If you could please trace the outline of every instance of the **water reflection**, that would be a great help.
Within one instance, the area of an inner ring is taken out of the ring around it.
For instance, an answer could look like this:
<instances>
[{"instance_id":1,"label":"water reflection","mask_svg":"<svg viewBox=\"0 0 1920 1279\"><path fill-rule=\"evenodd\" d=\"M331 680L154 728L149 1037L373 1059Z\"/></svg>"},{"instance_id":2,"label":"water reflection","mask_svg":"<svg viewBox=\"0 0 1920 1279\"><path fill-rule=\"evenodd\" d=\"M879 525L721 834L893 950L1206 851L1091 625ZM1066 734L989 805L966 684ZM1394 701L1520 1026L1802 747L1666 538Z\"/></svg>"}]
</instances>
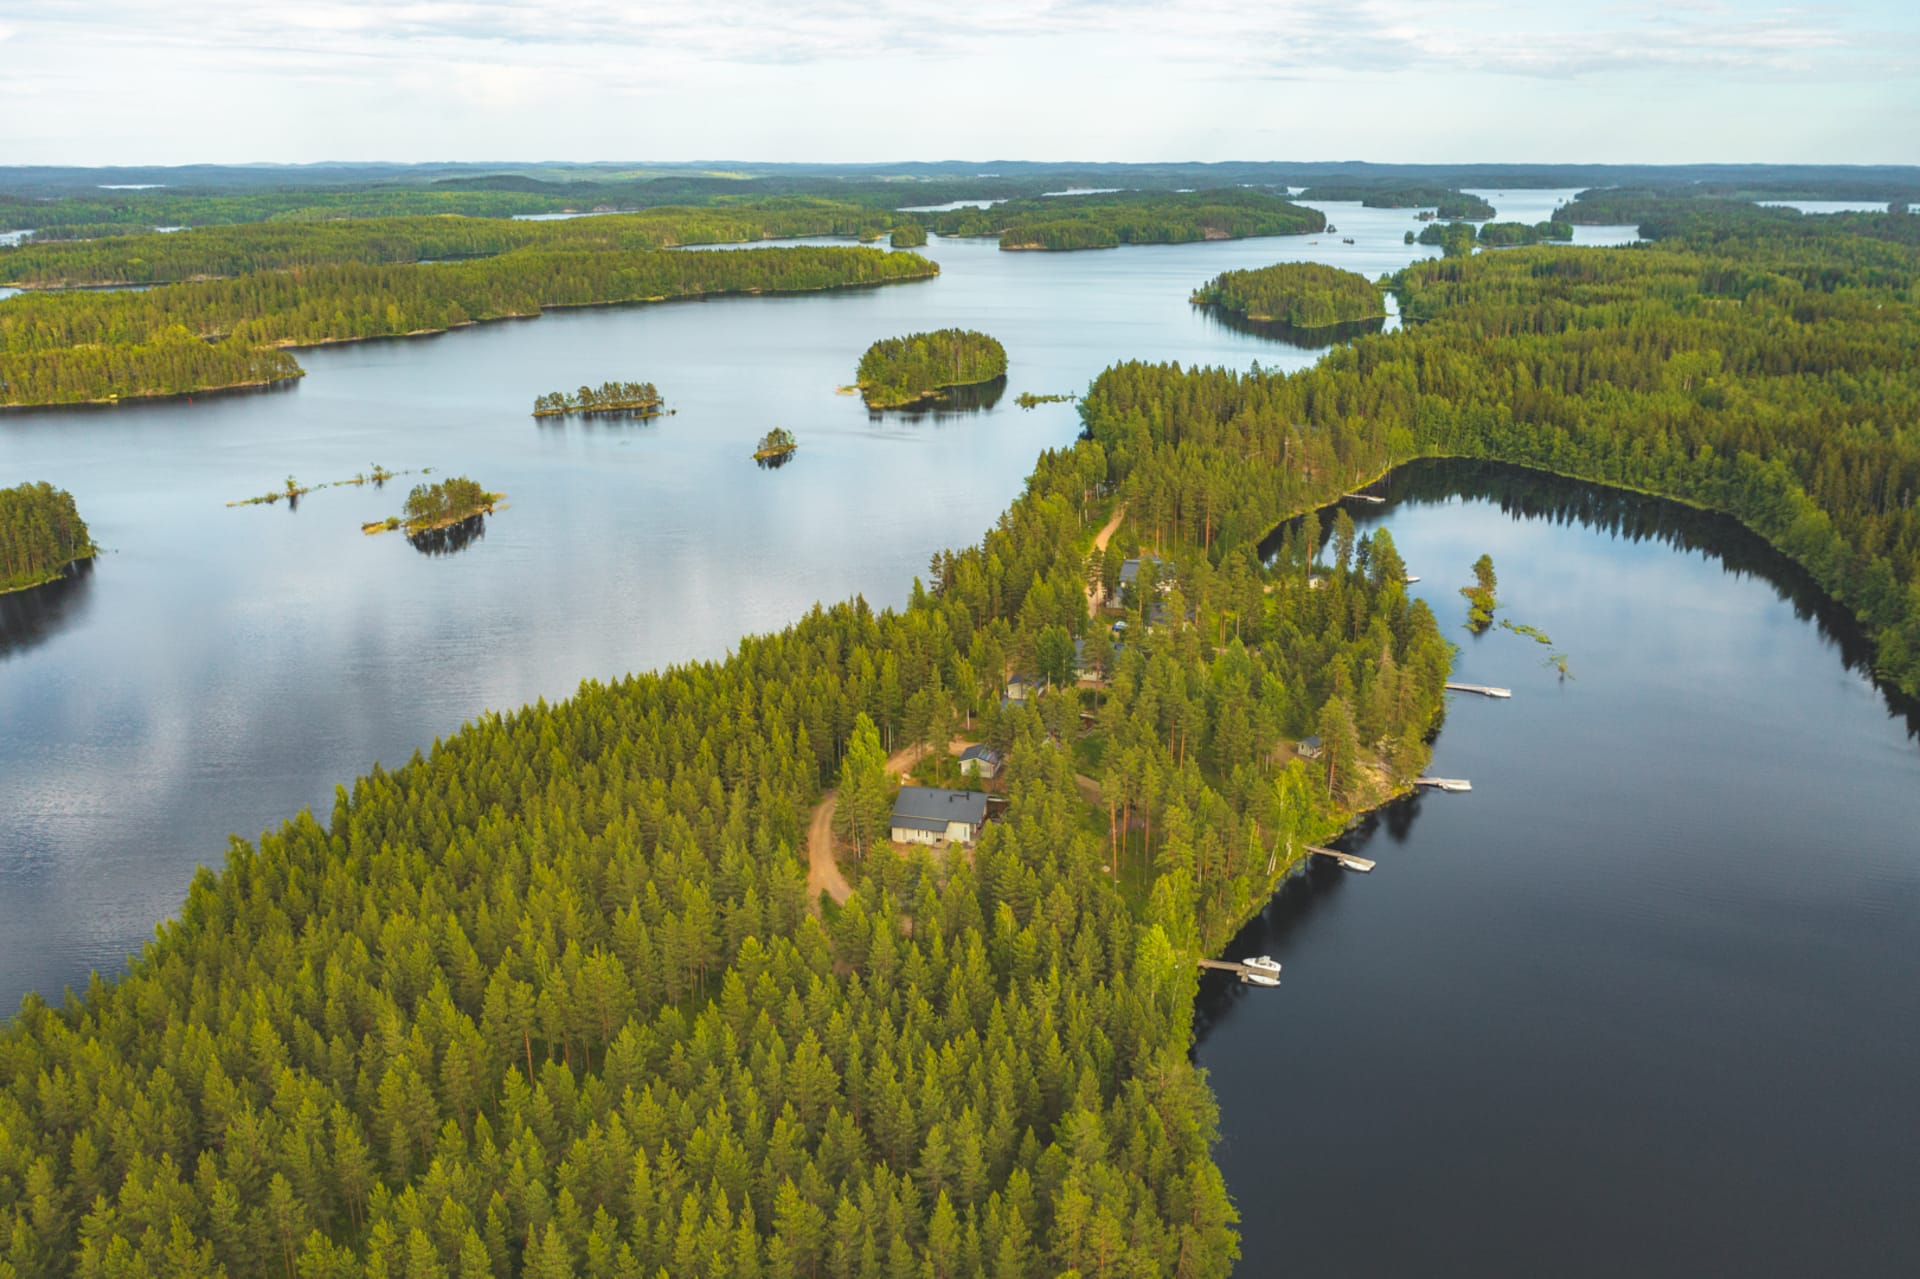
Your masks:
<instances>
[{"instance_id":1,"label":"water reflection","mask_svg":"<svg viewBox=\"0 0 1920 1279\"><path fill-rule=\"evenodd\" d=\"M1203 313L1210 322L1231 331L1276 341L1299 349L1313 351L1323 350L1370 334L1382 332L1387 322L1386 318L1311 327L1300 327L1283 322L1255 320L1215 304L1194 303L1196 310Z\"/></svg>"},{"instance_id":2,"label":"water reflection","mask_svg":"<svg viewBox=\"0 0 1920 1279\"><path fill-rule=\"evenodd\" d=\"M453 524L408 535L408 540L417 552L430 556L451 555L464 550L484 537L486 515L476 514Z\"/></svg>"},{"instance_id":3,"label":"water reflection","mask_svg":"<svg viewBox=\"0 0 1920 1279\"><path fill-rule=\"evenodd\" d=\"M789 451L766 457L759 457L754 459L761 470L777 470L787 465L795 455L794 451Z\"/></svg>"},{"instance_id":4,"label":"water reflection","mask_svg":"<svg viewBox=\"0 0 1920 1279\"><path fill-rule=\"evenodd\" d=\"M0 661L39 645L58 631L82 618L89 605L94 564L89 558L70 565L64 577L27 590L0 595Z\"/></svg>"},{"instance_id":5,"label":"water reflection","mask_svg":"<svg viewBox=\"0 0 1920 1279\"><path fill-rule=\"evenodd\" d=\"M1767 582L1800 620L1815 622L1822 636L1834 644L1846 670L1873 677L1874 645L1854 614L1826 593L1806 570L1735 519L1661 498L1487 460L1419 459L1399 467L1366 491L1389 499L1385 505L1345 502L1350 515L1363 530L1401 505L1432 506L1467 500L1488 501L1512 519L1591 528L1630 543L1656 541L1682 552L1697 552L1718 561L1728 575ZM1920 738L1920 702L1875 681L1891 712L1905 721L1909 736ZM1273 530L1259 545L1260 554L1268 563L1285 554L1307 519L1304 515ZM1332 537L1332 505L1313 513L1320 548Z\"/></svg>"},{"instance_id":6,"label":"water reflection","mask_svg":"<svg viewBox=\"0 0 1920 1279\"><path fill-rule=\"evenodd\" d=\"M940 395L908 405L879 409L869 409L870 418L877 421L888 415L939 421L993 408L1003 396L1009 380L1003 375L988 382L945 389Z\"/></svg>"}]
</instances>

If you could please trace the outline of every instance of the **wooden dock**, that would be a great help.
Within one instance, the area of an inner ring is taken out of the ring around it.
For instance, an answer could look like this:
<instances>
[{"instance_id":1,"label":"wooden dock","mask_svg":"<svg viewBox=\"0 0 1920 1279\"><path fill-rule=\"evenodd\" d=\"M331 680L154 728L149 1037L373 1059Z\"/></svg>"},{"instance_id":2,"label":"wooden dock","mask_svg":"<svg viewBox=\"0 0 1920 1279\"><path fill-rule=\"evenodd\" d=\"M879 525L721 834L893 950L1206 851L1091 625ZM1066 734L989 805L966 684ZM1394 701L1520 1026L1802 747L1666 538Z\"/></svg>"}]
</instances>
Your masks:
<instances>
[{"instance_id":1,"label":"wooden dock","mask_svg":"<svg viewBox=\"0 0 1920 1279\"><path fill-rule=\"evenodd\" d=\"M1352 854L1321 846L1308 846L1307 851L1312 854L1333 859L1345 868L1363 873L1371 872L1377 864L1372 860Z\"/></svg>"},{"instance_id":2,"label":"wooden dock","mask_svg":"<svg viewBox=\"0 0 1920 1279\"><path fill-rule=\"evenodd\" d=\"M1240 977L1255 976L1266 978L1274 978L1275 974L1268 970L1251 967L1237 962L1202 958L1196 961L1200 968L1232 973Z\"/></svg>"},{"instance_id":3,"label":"wooden dock","mask_svg":"<svg viewBox=\"0 0 1920 1279\"><path fill-rule=\"evenodd\" d=\"M1464 779L1430 777L1420 777L1415 780L1415 785L1458 793L1470 792L1472 788L1470 780Z\"/></svg>"},{"instance_id":4,"label":"wooden dock","mask_svg":"<svg viewBox=\"0 0 1920 1279\"><path fill-rule=\"evenodd\" d=\"M1365 502L1373 504L1385 504L1388 499L1370 494L1354 492L1342 495L1345 499Z\"/></svg>"},{"instance_id":5,"label":"wooden dock","mask_svg":"<svg viewBox=\"0 0 1920 1279\"><path fill-rule=\"evenodd\" d=\"M1493 698L1504 699L1512 698L1511 690L1507 688L1466 683L1448 682L1443 686L1449 691L1471 693Z\"/></svg>"}]
</instances>

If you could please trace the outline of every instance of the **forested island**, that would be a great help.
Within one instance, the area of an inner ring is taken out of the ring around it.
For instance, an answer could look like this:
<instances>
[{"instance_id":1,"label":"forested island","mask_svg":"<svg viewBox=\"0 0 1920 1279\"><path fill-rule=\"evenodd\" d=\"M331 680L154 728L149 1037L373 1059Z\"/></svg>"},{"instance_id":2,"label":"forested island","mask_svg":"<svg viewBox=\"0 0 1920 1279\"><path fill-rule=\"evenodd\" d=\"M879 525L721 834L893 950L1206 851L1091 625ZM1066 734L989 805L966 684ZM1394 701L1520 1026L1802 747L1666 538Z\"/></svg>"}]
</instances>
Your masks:
<instances>
[{"instance_id":1,"label":"forested island","mask_svg":"<svg viewBox=\"0 0 1920 1279\"><path fill-rule=\"evenodd\" d=\"M1190 300L1196 304L1215 305L1249 320L1286 324L1298 328L1314 328L1376 319L1386 316L1385 293L1362 275L1318 263L1298 262L1222 273L1196 291Z\"/></svg>"},{"instance_id":2,"label":"forested island","mask_svg":"<svg viewBox=\"0 0 1920 1279\"><path fill-rule=\"evenodd\" d=\"M856 372L856 383L869 409L902 407L941 396L950 389L988 383L1006 375L1007 357L1000 341L973 330L947 329L876 341L863 354Z\"/></svg>"},{"instance_id":3,"label":"forested island","mask_svg":"<svg viewBox=\"0 0 1920 1279\"><path fill-rule=\"evenodd\" d=\"M1441 247L1445 256L1453 257L1470 255L1478 241L1477 229L1469 222L1432 222L1423 227L1416 236L1412 230L1406 233L1406 242Z\"/></svg>"},{"instance_id":4,"label":"forested island","mask_svg":"<svg viewBox=\"0 0 1920 1279\"><path fill-rule=\"evenodd\" d=\"M617 382L609 381L596 388L583 385L572 393L553 391L535 398L533 414L536 418L574 415L617 414L641 417L659 416L664 401L652 382Z\"/></svg>"},{"instance_id":5,"label":"forested island","mask_svg":"<svg viewBox=\"0 0 1920 1279\"><path fill-rule=\"evenodd\" d=\"M890 233L890 246L897 249L923 247L927 242L927 231L925 227L917 223L908 222L895 227Z\"/></svg>"},{"instance_id":6,"label":"forested island","mask_svg":"<svg viewBox=\"0 0 1920 1279\"><path fill-rule=\"evenodd\" d=\"M454 525L481 515L490 514L506 495L489 491L470 478L457 476L415 486L405 501L402 515L363 525L363 532L372 533L402 529L410 535L428 533Z\"/></svg>"},{"instance_id":7,"label":"forested island","mask_svg":"<svg viewBox=\"0 0 1920 1279\"><path fill-rule=\"evenodd\" d=\"M849 247L785 247L731 251L577 250L526 249L482 259L435 265L334 264L293 271L264 271L227 280L167 285L140 292L34 293L11 298L0 312L0 405L41 405L90 403L269 384L302 375L286 347L430 333L488 320L539 315L545 308L614 304L731 293L803 292L930 278L939 267L918 254Z\"/></svg>"},{"instance_id":8,"label":"forested island","mask_svg":"<svg viewBox=\"0 0 1920 1279\"><path fill-rule=\"evenodd\" d=\"M1480 226L1476 237L1477 243L1485 247L1512 247L1550 242L1571 242L1574 234L1573 224L1564 221L1550 220L1534 224L1511 222L1489 222Z\"/></svg>"},{"instance_id":9,"label":"forested island","mask_svg":"<svg viewBox=\"0 0 1920 1279\"><path fill-rule=\"evenodd\" d=\"M92 558L98 551L70 493L45 482L31 482L0 490L0 594L34 587L60 578L75 561Z\"/></svg>"},{"instance_id":10,"label":"forested island","mask_svg":"<svg viewBox=\"0 0 1920 1279\"><path fill-rule=\"evenodd\" d=\"M1265 191L1231 189L1190 192L1127 191L1077 196L1009 200L985 209L969 208L919 215L939 235L997 236L1002 249L1078 250L1115 247L1124 244L1171 243L1317 232L1325 228L1325 216Z\"/></svg>"},{"instance_id":11,"label":"forested island","mask_svg":"<svg viewBox=\"0 0 1920 1279\"><path fill-rule=\"evenodd\" d=\"M1437 218L1479 221L1493 219L1497 210L1483 198L1450 188L1427 186L1383 186L1361 183L1319 183L1307 188L1297 199L1324 202L1357 201L1367 208L1434 208Z\"/></svg>"}]
</instances>

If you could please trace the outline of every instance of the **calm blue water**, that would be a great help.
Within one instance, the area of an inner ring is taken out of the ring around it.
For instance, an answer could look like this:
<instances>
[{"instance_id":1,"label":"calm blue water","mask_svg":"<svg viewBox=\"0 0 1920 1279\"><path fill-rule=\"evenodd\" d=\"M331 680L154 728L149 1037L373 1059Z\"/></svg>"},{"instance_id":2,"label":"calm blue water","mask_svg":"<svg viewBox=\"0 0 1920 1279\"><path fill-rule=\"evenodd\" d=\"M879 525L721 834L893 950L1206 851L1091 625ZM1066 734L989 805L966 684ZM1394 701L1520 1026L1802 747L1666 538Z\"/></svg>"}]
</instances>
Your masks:
<instances>
[{"instance_id":1,"label":"calm blue water","mask_svg":"<svg viewBox=\"0 0 1920 1279\"><path fill-rule=\"evenodd\" d=\"M1199 1055L1222 1102L1222 1164L1242 1209L1247 1274L1267 1273L1258 1258L1310 1275L1911 1275L1920 1272L1920 992L1910 978L1920 933L1920 727L1849 664L1864 653L1847 625L1827 631L1801 575L1736 526L1673 506L1505 470L1425 465L1393 477L1398 505L1353 511L1359 525L1389 528L1424 597L1461 646L1455 679L1512 688L1511 702L1454 694L1431 771L1472 780L1472 794L1429 794L1393 808L1343 844L1379 863L1369 876L1319 866L1293 881L1227 953L1272 954L1286 965L1278 991L1208 983L1199 1006ZM1500 616L1545 630L1552 648L1500 629L1470 637L1458 589L1483 551L1498 569ZM1569 682L1544 665L1553 651L1569 656Z\"/></svg>"}]
</instances>

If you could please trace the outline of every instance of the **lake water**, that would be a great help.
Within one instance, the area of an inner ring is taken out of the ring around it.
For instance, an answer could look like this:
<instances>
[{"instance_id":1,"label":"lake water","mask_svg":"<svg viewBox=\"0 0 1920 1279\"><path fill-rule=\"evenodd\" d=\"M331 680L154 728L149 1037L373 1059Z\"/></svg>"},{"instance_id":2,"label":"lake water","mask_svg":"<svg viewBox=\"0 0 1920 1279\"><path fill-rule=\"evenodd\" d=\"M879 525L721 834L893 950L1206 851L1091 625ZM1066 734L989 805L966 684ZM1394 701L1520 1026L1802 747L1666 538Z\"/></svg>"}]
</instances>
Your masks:
<instances>
[{"instance_id":1,"label":"lake water","mask_svg":"<svg viewBox=\"0 0 1920 1279\"><path fill-rule=\"evenodd\" d=\"M1796 209L1804 214L1828 214L1852 212L1883 213L1887 211L1889 201L1828 200L1824 201L1812 200L1787 201L1783 200L1762 200L1755 202L1764 207L1783 207Z\"/></svg>"},{"instance_id":2,"label":"lake water","mask_svg":"<svg viewBox=\"0 0 1920 1279\"><path fill-rule=\"evenodd\" d=\"M1422 463L1393 477L1394 506L1353 510L1360 527L1388 527L1426 599L1462 648L1455 679L1512 688L1511 702L1454 694L1431 771L1472 780L1471 794L1429 794L1396 806L1342 844L1379 862L1370 876L1318 865L1294 879L1227 952L1272 954L1286 965L1279 990L1204 984L1198 1052L1223 1105L1221 1162L1241 1209L1247 1274L1267 1273L1256 1258L1304 1275L1911 1275L1920 1272L1920 994L1911 978L1920 922L1920 719L1892 707L1858 668L1866 647L1794 569L1729 520L1503 468ZM1500 616L1546 631L1553 648L1501 629L1469 637L1458 589L1483 551L1498 569ZM1569 656L1570 682L1543 664L1550 651Z\"/></svg>"}]
</instances>

